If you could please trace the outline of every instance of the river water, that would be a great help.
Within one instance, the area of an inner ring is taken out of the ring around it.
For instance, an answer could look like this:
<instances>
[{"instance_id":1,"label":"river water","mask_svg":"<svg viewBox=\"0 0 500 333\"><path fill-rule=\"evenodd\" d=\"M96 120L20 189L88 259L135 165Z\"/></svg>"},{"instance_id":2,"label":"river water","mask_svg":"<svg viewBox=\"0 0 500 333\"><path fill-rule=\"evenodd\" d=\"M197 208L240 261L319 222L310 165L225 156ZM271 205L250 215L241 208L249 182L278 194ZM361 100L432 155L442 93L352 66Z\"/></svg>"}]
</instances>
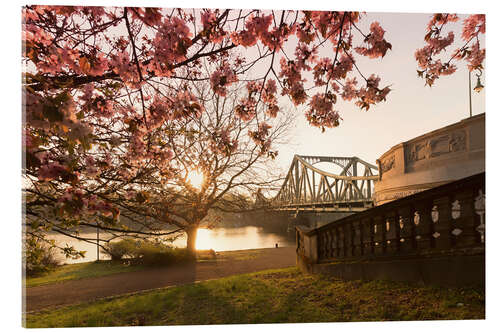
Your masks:
<instances>
[{"instance_id":1,"label":"river water","mask_svg":"<svg viewBox=\"0 0 500 333\"><path fill-rule=\"evenodd\" d=\"M279 247L295 246L295 241L293 236L285 234L280 234L264 231L261 227L249 226L244 227L230 228L198 229L196 248L201 250L210 249L217 251L226 251L274 247L277 243ZM61 255L62 262L67 263L73 263L93 261L97 260L97 249L96 245L81 241L59 234L52 234L48 237L55 240L61 246L67 244L74 247L77 251L86 251L85 258L75 259L66 259ZM174 246L182 247L186 247L186 238L184 236L176 239L173 243ZM79 233L82 237L96 238L96 232L91 230ZM98 257L101 259L110 259L101 249ZM108 239L110 235L100 231L100 239Z\"/></svg>"}]
</instances>

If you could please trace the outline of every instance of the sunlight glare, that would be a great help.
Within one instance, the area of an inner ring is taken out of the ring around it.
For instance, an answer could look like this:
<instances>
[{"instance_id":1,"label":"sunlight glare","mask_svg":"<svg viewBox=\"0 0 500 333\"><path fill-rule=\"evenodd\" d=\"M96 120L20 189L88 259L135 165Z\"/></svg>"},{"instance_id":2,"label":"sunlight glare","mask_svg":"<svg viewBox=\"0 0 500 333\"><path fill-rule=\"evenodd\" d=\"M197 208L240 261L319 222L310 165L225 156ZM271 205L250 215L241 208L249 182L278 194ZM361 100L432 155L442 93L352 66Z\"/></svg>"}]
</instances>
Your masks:
<instances>
[{"instance_id":1,"label":"sunlight glare","mask_svg":"<svg viewBox=\"0 0 500 333\"><path fill-rule=\"evenodd\" d=\"M204 179L204 177L203 173L196 170L194 170L190 172L188 176L188 182L194 187L199 190L200 189L201 189Z\"/></svg>"},{"instance_id":2,"label":"sunlight glare","mask_svg":"<svg viewBox=\"0 0 500 333\"><path fill-rule=\"evenodd\" d=\"M213 243L214 239L213 240L212 230L201 228L197 230L196 249L201 250L203 250L212 249L214 245Z\"/></svg>"}]
</instances>

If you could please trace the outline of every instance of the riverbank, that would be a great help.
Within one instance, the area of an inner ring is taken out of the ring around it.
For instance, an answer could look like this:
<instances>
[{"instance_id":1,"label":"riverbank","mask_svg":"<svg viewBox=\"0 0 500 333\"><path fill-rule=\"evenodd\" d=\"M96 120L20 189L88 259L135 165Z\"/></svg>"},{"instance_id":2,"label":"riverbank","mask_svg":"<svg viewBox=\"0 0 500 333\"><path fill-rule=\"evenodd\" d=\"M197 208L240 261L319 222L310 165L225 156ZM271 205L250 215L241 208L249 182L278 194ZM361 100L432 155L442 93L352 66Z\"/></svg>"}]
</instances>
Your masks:
<instances>
[{"instance_id":1,"label":"riverbank","mask_svg":"<svg viewBox=\"0 0 500 333\"><path fill-rule=\"evenodd\" d=\"M484 289L468 288L448 288L425 286L398 282L376 281L344 281L328 277L303 274L296 267L283 269L271 270L234 276L214 280L151 291L144 293L101 300L27 315L26 327L72 327L148 325L178 325L322 322L403 320L485 319L485 302Z\"/></svg>"},{"instance_id":2,"label":"riverbank","mask_svg":"<svg viewBox=\"0 0 500 333\"><path fill-rule=\"evenodd\" d=\"M218 252L215 260L206 260L167 267L157 267L153 268L141 266L134 271L116 272L99 276L94 272L86 272L95 276L83 277L81 273L73 272L71 276L80 278L61 280L56 276L51 283L25 288L25 312L36 311L48 308L92 301L97 299L148 290L224 277L232 275L254 272L268 269L289 267L295 265L295 247L285 247L283 248L274 248ZM101 270L101 273L110 273L111 269Z\"/></svg>"}]
</instances>

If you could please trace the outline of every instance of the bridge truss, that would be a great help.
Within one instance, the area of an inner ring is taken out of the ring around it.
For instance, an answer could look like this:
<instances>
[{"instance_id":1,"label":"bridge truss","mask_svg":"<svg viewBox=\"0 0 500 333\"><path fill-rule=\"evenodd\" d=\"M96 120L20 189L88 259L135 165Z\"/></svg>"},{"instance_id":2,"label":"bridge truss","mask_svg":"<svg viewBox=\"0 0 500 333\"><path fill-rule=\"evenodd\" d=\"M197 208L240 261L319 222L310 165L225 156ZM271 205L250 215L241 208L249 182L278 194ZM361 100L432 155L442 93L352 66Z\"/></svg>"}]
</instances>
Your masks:
<instances>
[{"instance_id":1,"label":"bridge truss","mask_svg":"<svg viewBox=\"0 0 500 333\"><path fill-rule=\"evenodd\" d=\"M301 210L322 211L361 211L373 206L373 181L378 180L377 167L356 157L303 156L295 155L285 180L277 195L271 201L271 206L278 210L288 210L297 211ZM337 174L321 170L314 165L322 162L332 163L342 168L341 172Z\"/></svg>"}]
</instances>

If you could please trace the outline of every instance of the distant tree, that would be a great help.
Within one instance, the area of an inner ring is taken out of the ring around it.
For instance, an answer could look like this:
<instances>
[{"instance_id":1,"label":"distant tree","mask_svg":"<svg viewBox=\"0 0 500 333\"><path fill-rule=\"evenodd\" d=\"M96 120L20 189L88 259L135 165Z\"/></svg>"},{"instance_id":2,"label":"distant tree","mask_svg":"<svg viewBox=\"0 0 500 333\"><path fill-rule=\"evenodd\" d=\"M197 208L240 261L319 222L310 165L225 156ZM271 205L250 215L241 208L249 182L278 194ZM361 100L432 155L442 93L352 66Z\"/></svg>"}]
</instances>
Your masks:
<instances>
[{"instance_id":1,"label":"distant tree","mask_svg":"<svg viewBox=\"0 0 500 333\"><path fill-rule=\"evenodd\" d=\"M187 236L187 246L190 251L194 251L197 231L202 222L211 226L215 225L217 213L209 215L209 211L231 212L252 209L249 197L259 189L270 187L279 177L279 170L273 162L277 152L272 149L273 145L285 142L287 131L293 123L293 114L284 112L274 118L259 112L262 118L256 117L244 120L234 114L239 112L238 104L242 98L247 98L241 92L246 90L242 83L227 89L224 97L212 93L207 83L190 83L187 88L199 100L204 111L197 117L188 117L173 123L161 125L155 133L155 141L172 148L168 170L156 167L155 162L140 169L148 173L149 177L141 177L142 194L138 203L136 196L131 202L126 195L110 200L113 205L130 205L142 215L152 215L165 226L172 225L184 231ZM254 85L251 80L247 85Z\"/></svg>"}]
</instances>

